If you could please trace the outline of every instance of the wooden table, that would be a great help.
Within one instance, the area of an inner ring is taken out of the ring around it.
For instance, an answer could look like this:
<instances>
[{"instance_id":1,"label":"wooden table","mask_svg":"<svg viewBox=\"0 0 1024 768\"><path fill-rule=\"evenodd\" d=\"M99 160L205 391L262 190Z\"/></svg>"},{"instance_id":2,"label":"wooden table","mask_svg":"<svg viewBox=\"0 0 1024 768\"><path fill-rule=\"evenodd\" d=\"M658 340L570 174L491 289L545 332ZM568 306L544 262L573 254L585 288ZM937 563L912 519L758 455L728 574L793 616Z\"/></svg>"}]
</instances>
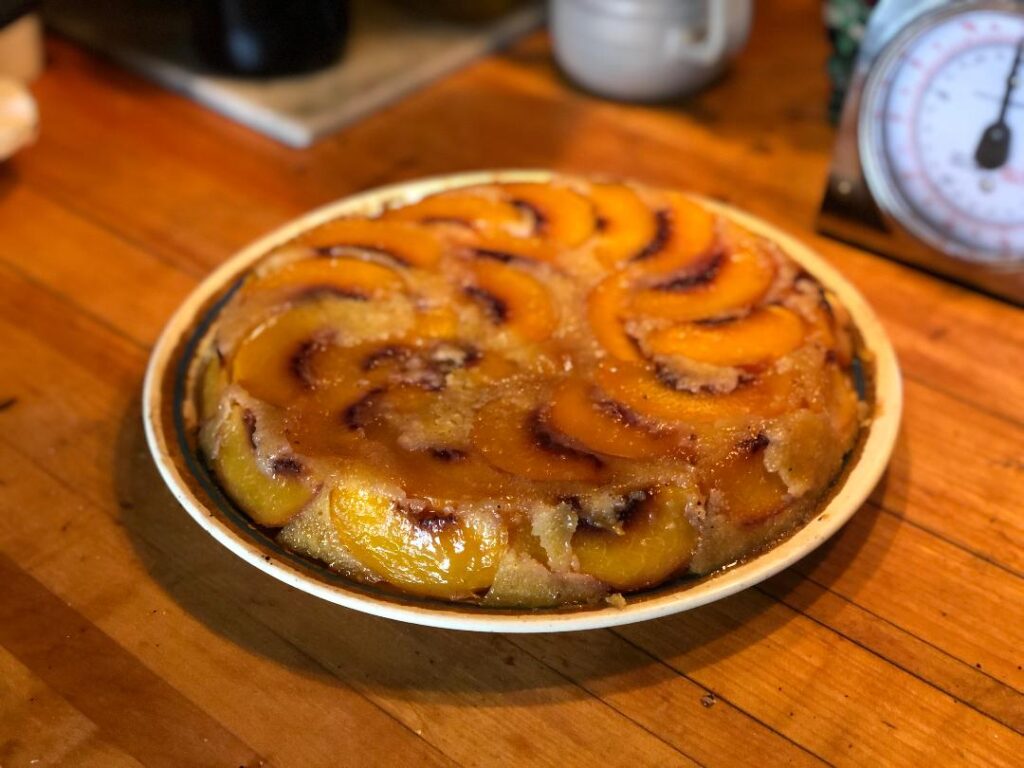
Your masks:
<instances>
[{"instance_id":1,"label":"wooden table","mask_svg":"<svg viewBox=\"0 0 1024 768\"><path fill-rule=\"evenodd\" d=\"M1020 765L1024 748L1024 312L812 233L834 133L826 122L825 44L815 1L764 3L750 45L727 80L690 103L666 109L615 105L573 91L553 69L547 40L540 35L450 77L305 152L286 149L55 40L48 72L34 87L42 109L42 139L0 169L0 727L0 765L190 766L545 765ZM688 187L747 208L812 242L856 284L879 311L902 357L906 389L906 418L890 471L870 501L830 544L766 584L688 614L620 629L565 636L481 636L406 626L348 611L295 592L244 564L202 533L164 489L144 446L139 411L140 382L150 346L170 313L202 276L241 245L310 207L379 184L443 171L525 165L626 175L657 184Z\"/></svg>"}]
</instances>

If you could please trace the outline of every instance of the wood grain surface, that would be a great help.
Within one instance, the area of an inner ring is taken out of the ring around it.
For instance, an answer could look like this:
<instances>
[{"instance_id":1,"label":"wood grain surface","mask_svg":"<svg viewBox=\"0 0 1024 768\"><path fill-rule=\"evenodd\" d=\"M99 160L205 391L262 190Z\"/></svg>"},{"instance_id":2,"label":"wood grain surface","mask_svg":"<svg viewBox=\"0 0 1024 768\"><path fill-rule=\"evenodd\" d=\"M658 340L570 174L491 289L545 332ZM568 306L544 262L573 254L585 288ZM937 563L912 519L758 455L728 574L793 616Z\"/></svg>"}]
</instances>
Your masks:
<instances>
[{"instance_id":1,"label":"wood grain surface","mask_svg":"<svg viewBox=\"0 0 1024 768\"><path fill-rule=\"evenodd\" d=\"M54 39L48 71L34 86L44 125L39 143L0 168L0 561L0 766L442 766L1021 765L1024 738L1024 311L813 234L813 224L834 136L825 119L827 51L816 1L775 0L761 4L751 43L726 79L688 103L648 108L605 103L571 88L555 70L543 34L461 71L305 151L288 150ZM345 610L292 590L244 564L202 533L162 486L144 445L138 397L149 348L167 317L199 279L237 248L308 208L374 185L430 174L493 167L538 167L629 176L648 183L689 188L741 206L813 244L857 285L878 311L898 350L905 375L907 413L891 468L868 504L829 544L766 584L690 613L626 628L565 636L480 636L406 626Z\"/></svg>"}]
</instances>

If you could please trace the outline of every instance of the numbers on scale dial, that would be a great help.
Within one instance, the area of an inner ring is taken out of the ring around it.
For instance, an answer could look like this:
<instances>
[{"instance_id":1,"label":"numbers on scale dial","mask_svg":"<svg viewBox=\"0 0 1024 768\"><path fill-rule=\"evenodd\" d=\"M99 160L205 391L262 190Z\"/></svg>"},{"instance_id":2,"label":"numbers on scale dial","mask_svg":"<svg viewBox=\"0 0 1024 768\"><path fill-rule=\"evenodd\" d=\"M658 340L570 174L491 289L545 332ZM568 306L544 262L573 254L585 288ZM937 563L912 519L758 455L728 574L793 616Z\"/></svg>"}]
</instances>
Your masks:
<instances>
[{"instance_id":1,"label":"numbers on scale dial","mask_svg":"<svg viewBox=\"0 0 1024 768\"><path fill-rule=\"evenodd\" d=\"M892 212L913 232L942 250L975 261L993 263L1024 259L1024 60L1024 14L977 10L950 15L904 43L901 50L885 64L866 106L877 122L867 153L883 180L867 176L874 192L883 187L880 199L896 198Z\"/></svg>"}]
</instances>

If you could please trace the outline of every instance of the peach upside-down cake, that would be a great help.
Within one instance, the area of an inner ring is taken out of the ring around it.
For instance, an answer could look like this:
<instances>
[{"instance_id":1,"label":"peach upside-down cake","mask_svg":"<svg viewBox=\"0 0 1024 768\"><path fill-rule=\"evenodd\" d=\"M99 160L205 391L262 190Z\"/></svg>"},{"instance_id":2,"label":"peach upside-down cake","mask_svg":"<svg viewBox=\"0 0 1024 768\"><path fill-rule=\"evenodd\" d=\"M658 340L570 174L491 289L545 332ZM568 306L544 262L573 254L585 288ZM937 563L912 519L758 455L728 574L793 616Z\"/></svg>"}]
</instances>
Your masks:
<instances>
[{"instance_id":1,"label":"peach upside-down cake","mask_svg":"<svg viewBox=\"0 0 1024 768\"><path fill-rule=\"evenodd\" d=\"M840 475L869 411L858 397L853 371L861 357L858 336L841 304L779 247L686 195L625 184L557 178L545 183L496 183L449 190L366 217L337 218L308 230L258 261L227 299L200 346L191 369L201 451L217 482L239 509L286 547L363 582L423 597L502 607L541 607L609 600L683 576L706 574L769 547L815 513Z\"/></svg>"}]
</instances>

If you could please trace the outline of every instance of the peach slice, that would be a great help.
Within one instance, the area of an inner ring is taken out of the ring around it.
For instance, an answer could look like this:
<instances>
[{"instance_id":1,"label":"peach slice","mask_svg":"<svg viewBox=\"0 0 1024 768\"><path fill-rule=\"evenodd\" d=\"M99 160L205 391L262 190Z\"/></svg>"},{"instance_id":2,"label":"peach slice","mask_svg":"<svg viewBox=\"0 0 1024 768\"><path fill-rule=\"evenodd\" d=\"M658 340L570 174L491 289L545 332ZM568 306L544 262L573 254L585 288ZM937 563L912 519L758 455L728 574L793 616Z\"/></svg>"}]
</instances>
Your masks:
<instances>
[{"instance_id":1,"label":"peach slice","mask_svg":"<svg viewBox=\"0 0 1024 768\"><path fill-rule=\"evenodd\" d=\"M634 339L626 332L624 324L624 314L627 308L629 299L627 277L622 274L616 274L605 279L592 290L587 300L587 315L592 332L600 345L607 353L620 360L629 361L638 361L642 359Z\"/></svg>"},{"instance_id":2,"label":"peach slice","mask_svg":"<svg viewBox=\"0 0 1024 768\"><path fill-rule=\"evenodd\" d=\"M694 265L713 250L717 237L717 220L715 215L699 203L684 195L672 192L668 197L668 206L656 212L656 228L653 238L634 256L633 261L647 273L662 274Z\"/></svg>"},{"instance_id":3,"label":"peach slice","mask_svg":"<svg viewBox=\"0 0 1024 768\"><path fill-rule=\"evenodd\" d=\"M436 234L429 229L407 221L385 221L377 219L335 219L301 235L295 242L329 254L348 248L361 249L381 253L404 265L427 267L436 266L442 255L442 244Z\"/></svg>"},{"instance_id":4,"label":"peach slice","mask_svg":"<svg viewBox=\"0 0 1024 768\"><path fill-rule=\"evenodd\" d=\"M360 426L358 409L367 412L370 403L356 403L360 395L381 394L382 390L393 388L386 393L392 400L400 392L413 393L417 391L435 393L446 389L449 376L458 370L475 367L481 354L471 345L441 340L430 344L383 343L358 345L354 347L329 347L309 361L304 378L317 386L316 405L330 412L346 409L342 415L352 429Z\"/></svg>"},{"instance_id":5,"label":"peach slice","mask_svg":"<svg viewBox=\"0 0 1024 768\"><path fill-rule=\"evenodd\" d=\"M360 389L368 376L361 368L365 358L382 348L393 346L405 333L388 334L387 329L379 329L378 338L371 341L345 339L345 324L360 320L360 315L350 316L348 301L331 296L325 299L307 302L274 316L260 326L239 345L230 364L231 379L251 394L275 406L283 407L304 396L326 388L350 385Z\"/></svg>"},{"instance_id":6,"label":"peach slice","mask_svg":"<svg viewBox=\"0 0 1024 768\"><path fill-rule=\"evenodd\" d=\"M652 333L645 339L644 346L649 353L655 355L682 356L692 360L719 366L749 366L762 364L783 356L799 346L805 337L805 328L798 315L782 307L770 306L755 311L741 319L711 324L692 323L674 326Z\"/></svg>"},{"instance_id":7,"label":"peach slice","mask_svg":"<svg viewBox=\"0 0 1024 768\"><path fill-rule=\"evenodd\" d=\"M503 232L487 232L472 236L468 240L469 249L477 256L501 262L520 260L550 263L558 256L558 248L549 241L534 237L515 237Z\"/></svg>"},{"instance_id":8,"label":"peach slice","mask_svg":"<svg viewBox=\"0 0 1024 768\"><path fill-rule=\"evenodd\" d=\"M599 397L593 386L577 378L572 378L564 381L554 393L545 421L556 431L592 451L622 458L643 458L668 454L680 450L678 436L669 431L656 432L645 427L632 412L616 403Z\"/></svg>"},{"instance_id":9,"label":"peach slice","mask_svg":"<svg viewBox=\"0 0 1024 768\"><path fill-rule=\"evenodd\" d=\"M540 341L550 336L557 324L557 316L546 289L540 282L523 271L511 266L491 261L481 261L473 266L473 284L466 289L467 295L480 303L491 321L496 325L505 326L523 338L532 341Z\"/></svg>"},{"instance_id":10,"label":"peach slice","mask_svg":"<svg viewBox=\"0 0 1024 768\"><path fill-rule=\"evenodd\" d=\"M501 231L522 226L525 220L524 213L512 203L486 196L471 190L457 190L427 197L417 202L391 209L382 214L382 220L412 222L423 224L448 223L469 227L478 231Z\"/></svg>"},{"instance_id":11,"label":"peach slice","mask_svg":"<svg viewBox=\"0 0 1024 768\"><path fill-rule=\"evenodd\" d=\"M304 347L292 358L291 368L299 374L306 388L304 394L308 397L310 406L340 424L344 422L349 410L375 390L384 386L388 378L394 371L396 361L390 357L391 350L402 348L388 343L368 343L345 347L336 345ZM380 364L372 364L380 358Z\"/></svg>"},{"instance_id":12,"label":"peach slice","mask_svg":"<svg viewBox=\"0 0 1024 768\"><path fill-rule=\"evenodd\" d=\"M782 407L791 377L788 373L765 372L754 382L743 384L733 391L722 394L680 391L662 381L651 367L627 362L601 363L597 369L596 382L607 396L644 416L689 424L711 424L715 422L772 415Z\"/></svg>"},{"instance_id":13,"label":"peach slice","mask_svg":"<svg viewBox=\"0 0 1024 768\"><path fill-rule=\"evenodd\" d=\"M335 333L314 305L305 305L294 310L277 315L262 325L240 344L231 362L231 379L252 395L276 406L285 406L312 390L313 386L304 375L303 368L306 360L334 343Z\"/></svg>"},{"instance_id":14,"label":"peach slice","mask_svg":"<svg viewBox=\"0 0 1024 768\"><path fill-rule=\"evenodd\" d=\"M595 232L597 222L593 206L587 198L567 187L538 183L511 183L501 185L501 189L513 205L528 210L534 218L534 231L537 236L554 241L568 247L574 247L582 243Z\"/></svg>"},{"instance_id":15,"label":"peach slice","mask_svg":"<svg viewBox=\"0 0 1024 768\"><path fill-rule=\"evenodd\" d=\"M312 258L291 262L262 276L256 277L245 284L244 292L251 293L283 288L294 288L309 294L320 292L333 292L343 297L362 299L376 298L388 291L401 290L405 284L395 270L382 265L353 258Z\"/></svg>"},{"instance_id":16,"label":"peach slice","mask_svg":"<svg viewBox=\"0 0 1024 768\"><path fill-rule=\"evenodd\" d=\"M603 463L595 456L558 443L545 428L536 411L497 399L485 405L478 411L472 433L472 441L490 464L498 469L533 480L548 481L598 481L602 475Z\"/></svg>"},{"instance_id":17,"label":"peach slice","mask_svg":"<svg viewBox=\"0 0 1024 768\"><path fill-rule=\"evenodd\" d=\"M612 267L642 254L647 246L654 242L658 232L658 218L655 214L630 187L620 184L593 184L588 192L597 216L598 239L596 249L597 258L606 266Z\"/></svg>"},{"instance_id":18,"label":"peach slice","mask_svg":"<svg viewBox=\"0 0 1024 768\"><path fill-rule=\"evenodd\" d=\"M320 302L312 302L275 316L258 328L240 344L231 362L231 379L251 394L275 406L285 406L312 390L316 384L308 373L311 359L335 344L337 334L325 314Z\"/></svg>"},{"instance_id":19,"label":"peach slice","mask_svg":"<svg viewBox=\"0 0 1024 768\"><path fill-rule=\"evenodd\" d=\"M774 268L764 255L749 249L738 249L727 255L719 255L697 271L670 279L654 287L638 291L633 298L631 307L638 314L669 319L679 322L705 319L755 303L767 292L775 276Z\"/></svg>"},{"instance_id":20,"label":"peach slice","mask_svg":"<svg viewBox=\"0 0 1024 768\"><path fill-rule=\"evenodd\" d=\"M273 476L264 472L257 460L253 438L255 427L253 414L237 405L233 405L218 431L218 448L211 461L218 478L234 502L240 507L258 524L271 527L283 527L314 495L302 477L302 466L297 460L291 459L275 462L277 470Z\"/></svg>"},{"instance_id":21,"label":"peach slice","mask_svg":"<svg viewBox=\"0 0 1024 768\"><path fill-rule=\"evenodd\" d=\"M682 572L688 567L696 542L696 532L685 516L687 493L681 488L665 486L630 511L623 524L621 532L584 526L578 528L572 539L572 548L579 562L579 571L597 578L619 591L634 591L653 585Z\"/></svg>"},{"instance_id":22,"label":"peach slice","mask_svg":"<svg viewBox=\"0 0 1024 768\"><path fill-rule=\"evenodd\" d=\"M341 543L362 564L392 584L412 593L434 598L453 599L468 596L491 585L500 559L507 546L508 533L496 516L483 513L458 517L425 510L419 512L402 508L386 495L363 489L340 487L331 490L330 501L331 517Z\"/></svg>"},{"instance_id":23,"label":"peach slice","mask_svg":"<svg viewBox=\"0 0 1024 768\"><path fill-rule=\"evenodd\" d=\"M753 525L781 512L790 501L786 484L779 476L766 468L764 460L764 450L770 442L762 433L740 442L710 473L709 490L717 491L722 513L737 524Z\"/></svg>"}]
</instances>

